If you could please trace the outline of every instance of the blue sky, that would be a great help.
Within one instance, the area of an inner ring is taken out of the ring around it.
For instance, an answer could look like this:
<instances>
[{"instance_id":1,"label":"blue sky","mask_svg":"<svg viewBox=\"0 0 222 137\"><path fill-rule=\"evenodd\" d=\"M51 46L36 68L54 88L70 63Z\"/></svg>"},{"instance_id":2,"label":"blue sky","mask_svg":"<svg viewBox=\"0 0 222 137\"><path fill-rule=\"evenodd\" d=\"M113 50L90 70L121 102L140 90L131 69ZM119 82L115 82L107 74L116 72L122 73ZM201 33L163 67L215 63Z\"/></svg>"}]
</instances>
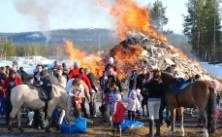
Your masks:
<instances>
[{"instance_id":1,"label":"blue sky","mask_svg":"<svg viewBox=\"0 0 222 137\"><path fill-rule=\"evenodd\" d=\"M0 26L0 32L23 32L28 31L57 29L78 28L111 28L115 25L114 21L110 15L101 7L95 3L95 0L34 0L1 0L0 9L0 19L1 17ZM164 6L168 7L167 8L166 14L169 19L168 25L165 28L172 30L177 33L182 33L183 15L187 14L186 4L189 0L178 0L180 1L172 0L162 0ZM156 0L134 0L141 5L146 6L150 3L152 3Z\"/></svg>"}]
</instances>

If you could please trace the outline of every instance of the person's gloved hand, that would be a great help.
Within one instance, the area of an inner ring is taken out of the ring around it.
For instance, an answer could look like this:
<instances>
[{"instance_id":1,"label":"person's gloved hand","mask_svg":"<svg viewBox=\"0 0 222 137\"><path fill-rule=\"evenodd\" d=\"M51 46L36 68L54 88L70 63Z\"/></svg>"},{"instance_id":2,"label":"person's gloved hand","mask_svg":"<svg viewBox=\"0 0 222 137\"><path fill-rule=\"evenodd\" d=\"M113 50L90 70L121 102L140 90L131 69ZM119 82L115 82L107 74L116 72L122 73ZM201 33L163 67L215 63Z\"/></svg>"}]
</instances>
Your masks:
<instances>
[{"instance_id":1,"label":"person's gloved hand","mask_svg":"<svg viewBox=\"0 0 222 137\"><path fill-rule=\"evenodd\" d=\"M74 96L74 94L70 92L70 93L67 94L70 96Z\"/></svg>"},{"instance_id":2,"label":"person's gloved hand","mask_svg":"<svg viewBox=\"0 0 222 137\"><path fill-rule=\"evenodd\" d=\"M38 81L36 84L37 87L41 87L43 84L43 82L42 81Z\"/></svg>"}]
</instances>

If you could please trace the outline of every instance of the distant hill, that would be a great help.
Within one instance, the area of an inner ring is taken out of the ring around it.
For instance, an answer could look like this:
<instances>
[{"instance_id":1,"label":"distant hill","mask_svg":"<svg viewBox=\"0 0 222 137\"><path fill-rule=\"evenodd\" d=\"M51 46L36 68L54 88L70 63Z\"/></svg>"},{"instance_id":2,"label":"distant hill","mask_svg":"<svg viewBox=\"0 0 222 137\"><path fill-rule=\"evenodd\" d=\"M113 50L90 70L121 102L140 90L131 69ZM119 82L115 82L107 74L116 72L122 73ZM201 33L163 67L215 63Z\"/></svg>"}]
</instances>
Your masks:
<instances>
[{"instance_id":1,"label":"distant hill","mask_svg":"<svg viewBox=\"0 0 222 137\"><path fill-rule=\"evenodd\" d=\"M110 48L118 43L119 43L118 34L116 34L116 32L106 29L62 29L60 30L54 30L43 33L38 31L34 32L13 33L0 33L0 38L5 37L10 40L16 45L40 44L55 45L63 44L65 39L71 40L75 43L73 44L80 46L85 49L90 50L93 48L96 49L100 48L101 49L106 49ZM190 46L188 45L186 37L182 35L173 33L171 34L167 34L168 39L171 44L178 47L182 48L186 53L190 53Z\"/></svg>"},{"instance_id":2,"label":"distant hill","mask_svg":"<svg viewBox=\"0 0 222 137\"><path fill-rule=\"evenodd\" d=\"M104 29L66 29L62 30L56 30L48 31L43 33L38 31L34 32L13 33L0 33L0 38L4 37L10 40L16 45L36 44L43 44L52 45L63 44L65 39L72 40L76 45L87 46L96 46L100 47L107 46L112 46L119 42L118 35L114 33L116 32L110 30Z\"/></svg>"}]
</instances>

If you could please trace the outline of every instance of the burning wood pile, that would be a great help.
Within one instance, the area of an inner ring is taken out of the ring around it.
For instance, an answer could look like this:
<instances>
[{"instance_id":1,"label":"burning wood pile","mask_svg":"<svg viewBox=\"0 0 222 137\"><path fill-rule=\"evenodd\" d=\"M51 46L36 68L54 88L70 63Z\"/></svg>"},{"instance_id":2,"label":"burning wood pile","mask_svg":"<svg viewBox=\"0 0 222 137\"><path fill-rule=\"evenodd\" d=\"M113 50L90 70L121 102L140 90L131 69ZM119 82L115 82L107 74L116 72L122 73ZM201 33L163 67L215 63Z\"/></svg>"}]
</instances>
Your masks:
<instances>
[{"instance_id":1,"label":"burning wood pile","mask_svg":"<svg viewBox=\"0 0 222 137\"><path fill-rule=\"evenodd\" d=\"M114 0L114 3L110 5L104 1L100 4L105 8L106 8L115 21L116 25L116 32L118 30L119 38L123 41L110 50L108 57L111 56L115 58L115 63L117 67L118 75L119 78L122 79L126 78L133 69L138 70L144 66L151 69L156 68L161 70L165 70L169 66L176 65L175 72L174 71L175 76L183 78L189 78L194 76L198 74L208 79L215 80L219 83L222 83L219 79L214 78L195 61L190 59L179 49L173 46L168 43L166 38L163 34L159 34L152 26L151 19L148 11L146 7L142 7L133 1L131 0ZM89 55L85 52L73 49L73 45L69 42L65 42L65 46L66 50L69 55L71 61L76 60L80 62L83 67L89 67L93 72L99 76L101 75L105 65L107 56L103 56L99 54L93 55Z\"/></svg>"},{"instance_id":2,"label":"burning wood pile","mask_svg":"<svg viewBox=\"0 0 222 137\"><path fill-rule=\"evenodd\" d=\"M113 48L110 52L110 55L114 57L116 61L117 67L119 67L121 77L123 77L128 74L129 74L132 69L136 69L138 70L144 66L150 69L159 68L157 69L164 70L171 65L175 65L174 74L176 77L187 78L193 77L197 74L198 74L207 79L216 79L213 77L195 61L190 59L179 49L171 45L166 42L163 42L152 38L147 35L143 34L143 33L131 31L127 33L127 38L118 45Z\"/></svg>"}]
</instances>

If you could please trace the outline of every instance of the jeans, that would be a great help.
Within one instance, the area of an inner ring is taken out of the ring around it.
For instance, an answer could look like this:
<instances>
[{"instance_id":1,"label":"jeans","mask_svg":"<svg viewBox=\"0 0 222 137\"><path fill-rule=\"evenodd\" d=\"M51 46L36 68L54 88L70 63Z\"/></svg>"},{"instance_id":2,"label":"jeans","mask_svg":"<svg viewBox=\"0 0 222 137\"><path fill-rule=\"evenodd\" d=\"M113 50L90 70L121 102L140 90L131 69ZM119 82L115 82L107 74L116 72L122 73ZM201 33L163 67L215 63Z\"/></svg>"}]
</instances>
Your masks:
<instances>
[{"instance_id":1,"label":"jeans","mask_svg":"<svg viewBox=\"0 0 222 137\"><path fill-rule=\"evenodd\" d=\"M88 114L85 106L85 98L82 98L81 109L84 115L84 117L88 118Z\"/></svg>"},{"instance_id":2,"label":"jeans","mask_svg":"<svg viewBox=\"0 0 222 137\"><path fill-rule=\"evenodd\" d=\"M95 92L91 92L90 94L92 98L92 102L89 104L90 114L92 116L94 116L96 113L96 93Z\"/></svg>"},{"instance_id":3,"label":"jeans","mask_svg":"<svg viewBox=\"0 0 222 137\"><path fill-rule=\"evenodd\" d=\"M6 111L5 100L2 96L0 99L0 116L2 116L6 114Z\"/></svg>"}]
</instances>

